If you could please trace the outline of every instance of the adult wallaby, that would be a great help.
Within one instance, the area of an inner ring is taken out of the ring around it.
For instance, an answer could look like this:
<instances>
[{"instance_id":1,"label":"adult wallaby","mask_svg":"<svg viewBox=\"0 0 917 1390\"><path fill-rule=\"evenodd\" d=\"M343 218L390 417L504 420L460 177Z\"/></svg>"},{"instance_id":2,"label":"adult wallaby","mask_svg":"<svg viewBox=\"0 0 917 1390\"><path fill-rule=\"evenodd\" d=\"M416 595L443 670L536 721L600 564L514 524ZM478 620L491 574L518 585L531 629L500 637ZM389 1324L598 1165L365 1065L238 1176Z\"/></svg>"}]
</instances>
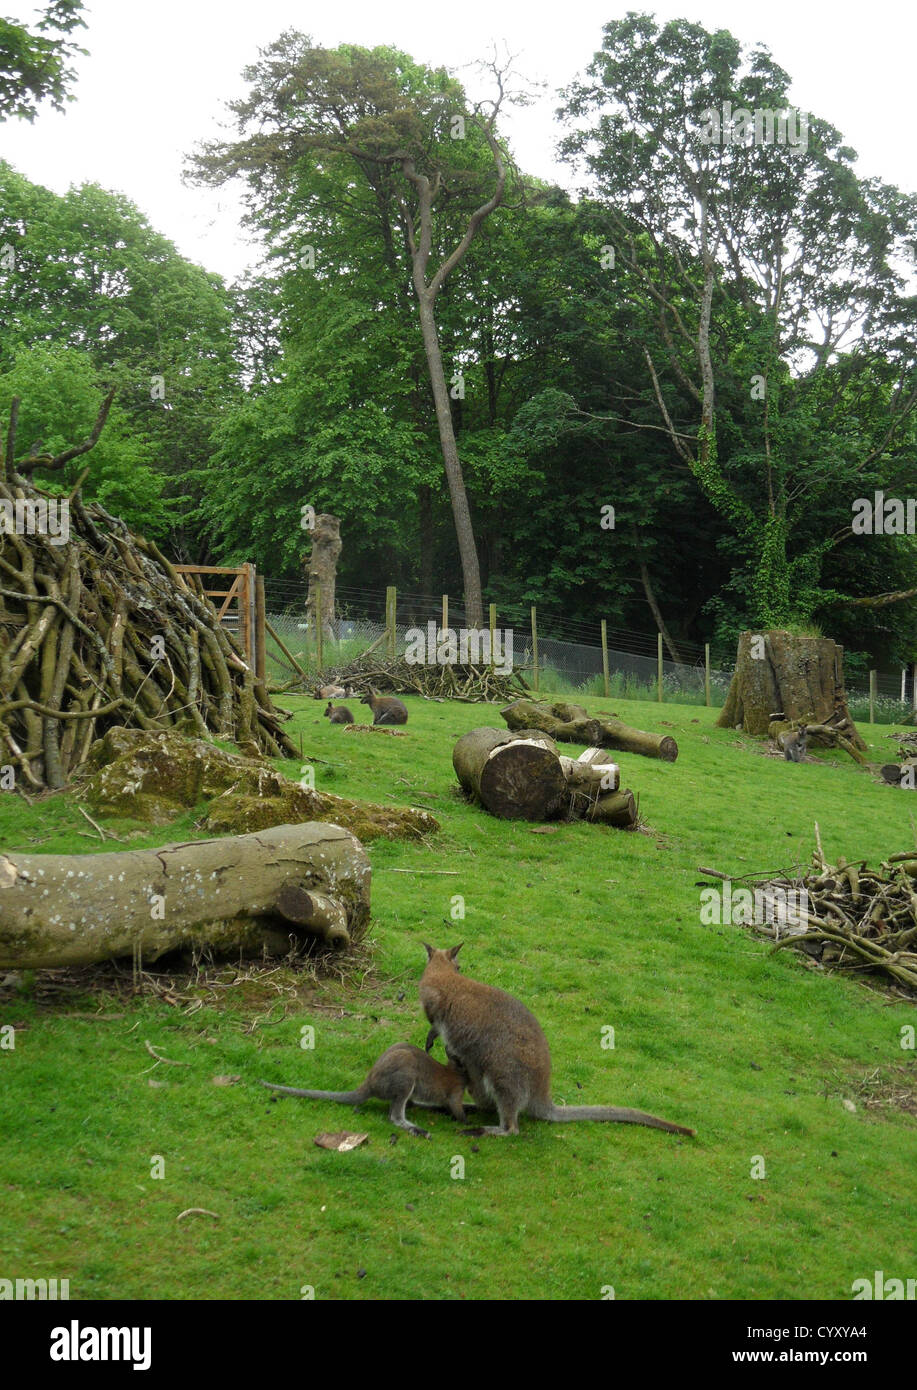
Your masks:
<instances>
[{"instance_id":1,"label":"adult wallaby","mask_svg":"<svg viewBox=\"0 0 917 1390\"><path fill-rule=\"evenodd\" d=\"M692 1136L695 1131L637 1110L597 1106L558 1107L552 1103L550 1088L551 1063L548 1042L536 1018L518 999L498 989L462 976L455 961L461 945L445 950L435 949L424 943L428 961L420 982L420 1001L431 1026L427 1041L428 1052L437 1034L442 1038L450 1064L466 1077L468 1089L479 1108L496 1108L501 1125L483 1128L480 1133L503 1136L518 1133L518 1116L523 1113L551 1122L596 1121L634 1123Z\"/></svg>"},{"instance_id":2,"label":"adult wallaby","mask_svg":"<svg viewBox=\"0 0 917 1390\"><path fill-rule=\"evenodd\" d=\"M355 692L340 685L332 683L320 686L314 697L317 700L322 699L345 698L352 697Z\"/></svg>"},{"instance_id":3,"label":"adult wallaby","mask_svg":"<svg viewBox=\"0 0 917 1390\"><path fill-rule=\"evenodd\" d=\"M408 713L406 706L397 698L389 696L380 697L371 691L361 698L361 704L369 705L373 712L373 724L382 724L401 725L407 723Z\"/></svg>"},{"instance_id":4,"label":"adult wallaby","mask_svg":"<svg viewBox=\"0 0 917 1390\"><path fill-rule=\"evenodd\" d=\"M329 718L332 724L352 724L355 722L352 714L348 708L343 706L335 707L329 702L323 715Z\"/></svg>"},{"instance_id":5,"label":"adult wallaby","mask_svg":"<svg viewBox=\"0 0 917 1390\"><path fill-rule=\"evenodd\" d=\"M801 724L798 731L790 733L785 732L779 737L785 760L798 763L803 761L806 755L808 739L807 725Z\"/></svg>"},{"instance_id":6,"label":"adult wallaby","mask_svg":"<svg viewBox=\"0 0 917 1390\"><path fill-rule=\"evenodd\" d=\"M430 1133L406 1120L404 1107L409 1103L430 1108L446 1108L459 1121L465 1121L463 1102L466 1078L451 1065L443 1065L416 1046L402 1042L393 1045L378 1059L359 1088L349 1092L339 1092L293 1088L263 1081L259 1084L288 1095L359 1105L372 1098L390 1102L390 1121L418 1137L431 1138Z\"/></svg>"}]
</instances>

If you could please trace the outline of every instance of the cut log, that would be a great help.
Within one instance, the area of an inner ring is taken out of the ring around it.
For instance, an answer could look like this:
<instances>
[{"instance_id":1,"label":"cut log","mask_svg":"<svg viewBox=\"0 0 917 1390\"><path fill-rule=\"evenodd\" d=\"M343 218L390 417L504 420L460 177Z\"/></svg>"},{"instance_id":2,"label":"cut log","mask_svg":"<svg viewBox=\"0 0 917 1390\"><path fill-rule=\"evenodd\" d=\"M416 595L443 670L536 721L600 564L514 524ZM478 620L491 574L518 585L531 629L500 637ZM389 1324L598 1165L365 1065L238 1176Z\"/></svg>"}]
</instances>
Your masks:
<instances>
[{"instance_id":1,"label":"cut log","mask_svg":"<svg viewBox=\"0 0 917 1390\"><path fill-rule=\"evenodd\" d=\"M577 760L561 755L560 761L569 790L592 794L615 791L619 788L620 770L618 765L607 761L606 751L599 748L588 748Z\"/></svg>"},{"instance_id":2,"label":"cut log","mask_svg":"<svg viewBox=\"0 0 917 1390\"><path fill-rule=\"evenodd\" d=\"M234 837L173 844L156 849L82 855L0 855L0 968L50 968L91 963L137 952L150 962L177 948L206 947L213 951L255 955L287 952L290 934L308 933L341 947L364 931L369 917L371 870L365 850L354 836L336 825L305 823Z\"/></svg>"},{"instance_id":3,"label":"cut log","mask_svg":"<svg viewBox=\"0 0 917 1390\"><path fill-rule=\"evenodd\" d=\"M604 823L620 828L632 828L637 824L638 816L634 793L627 788L600 797L595 801L587 819Z\"/></svg>"},{"instance_id":4,"label":"cut log","mask_svg":"<svg viewBox=\"0 0 917 1390\"><path fill-rule=\"evenodd\" d=\"M613 716L591 716L582 707L564 702L549 705L521 698L502 709L501 714L511 729L518 730L523 728L541 731L560 741L583 743L605 749L613 749L673 762L678 758L678 746L673 737L654 734L630 727Z\"/></svg>"},{"instance_id":5,"label":"cut log","mask_svg":"<svg viewBox=\"0 0 917 1390\"><path fill-rule=\"evenodd\" d=\"M620 827L633 827L638 821L635 798L629 790L618 790L619 772L617 765L604 761L604 750L590 747L578 760L561 756L551 737L531 729L515 733L482 727L463 736L453 750L453 764L460 783L491 813L503 819L544 820L553 817L594 820Z\"/></svg>"},{"instance_id":6,"label":"cut log","mask_svg":"<svg viewBox=\"0 0 917 1390\"><path fill-rule=\"evenodd\" d=\"M891 763L883 765L880 769L880 774L885 782L891 785L903 785L911 790L917 781L917 758L907 758L900 763Z\"/></svg>"},{"instance_id":7,"label":"cut log","mask_svg":"<svg viewBox=\"0 0 917 1390\"><path fill-rule=\"evenodd\" d=\"M723 709L717 721L718 727L731 728L741 727L744 732L758 736L766 734L772 721L805 722L811 727L819 725L830 726L858 750L864 751L866 747L849 714L843 674L843 649L830 639L798 636L779 630L742 632L739 640L736 668Z\"/></svg>"},{"instance_id":8,"label":"cut log","mask_svg":"<svg viewBox=\"0 0 917 1390\"><path fill-rule=\"evenodd\" d=\"M544 820L557 811L565 797L566 783L557 748L552 739L533 731L530 736L518 737L512 733L492 728L478 728L459 739L453 751L453 765L460 784L471 793L493 814L504 819Z\"/></svg>"}]
</instances>

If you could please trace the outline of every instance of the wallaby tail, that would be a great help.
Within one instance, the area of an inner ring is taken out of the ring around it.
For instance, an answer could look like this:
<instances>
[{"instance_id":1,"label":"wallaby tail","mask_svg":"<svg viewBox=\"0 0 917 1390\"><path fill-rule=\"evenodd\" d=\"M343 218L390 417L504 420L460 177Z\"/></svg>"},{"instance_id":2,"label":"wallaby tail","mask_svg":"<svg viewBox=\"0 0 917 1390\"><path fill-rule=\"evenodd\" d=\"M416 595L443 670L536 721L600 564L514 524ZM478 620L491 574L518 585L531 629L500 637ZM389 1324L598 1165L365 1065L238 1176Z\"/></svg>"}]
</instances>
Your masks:
<instances>
[{"instance_id":1,"label":"wallaby tail","mask_svg":"<svg viewBox=\"0 0 917 1390\"><path fill-rule=\"evenodd\" d=\"M271 1089L288 1095L305 1098L321 1099L348 1104L358 1104L368 1098L368 1094L363 1087L353 1091L340 1092L293 1088L261 1080L259 1083Z\"/></svg>"},{"instance_id":2,"label":"wallaby tail","mask_svg":"<svg viewBox=\"0 0 917 1390\"><path fill-rule=\"evenodd\" d=\"M536 1117L556 1122L587 1121L633 1123L661 1129L668 1132L693 1136L695 1131L635 1109L598 1106L569 1106L559 1107L553 1104L548 1112Z\"/></svg>"}]
</instances>

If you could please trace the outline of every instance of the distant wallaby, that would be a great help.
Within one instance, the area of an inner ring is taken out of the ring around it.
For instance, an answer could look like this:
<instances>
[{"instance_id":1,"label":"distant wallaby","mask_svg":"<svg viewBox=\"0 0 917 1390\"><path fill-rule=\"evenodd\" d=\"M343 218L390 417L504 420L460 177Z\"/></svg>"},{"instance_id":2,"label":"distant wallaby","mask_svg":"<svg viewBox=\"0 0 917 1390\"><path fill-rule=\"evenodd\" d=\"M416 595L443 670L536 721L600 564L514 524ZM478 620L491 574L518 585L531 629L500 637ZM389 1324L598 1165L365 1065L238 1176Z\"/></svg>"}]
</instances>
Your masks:
<instances>
[{"instance_id":1,"label":"distant wallaby","mask_svg":"<svg viewBox=\"0 0 917 1390\"><path fill-rule=\"evenodd\" d=\"M446 1108L459 1121L465 1121L463 1102L466 1078L451 1065L444 1066L416 1046L402 1042L391 1046L374 1064L361 1087L350 1092L338 1092L292 1088L263 1081L259 1084L288 1095L359 1105L372 1098L390 1102L390 1121L418 1137L431 1138L430 1133L406 1120L404 1107L409 1103L430 1108Z\"/></svg>"},{"instance_id":2,"label":"distant wallaby","mask_svg":"<svg viewBox=\"0 0 917 1390\"><path fill-rule=\"evenodd\" d=\"M388 696L381 697L371 691L361 698L361 704L370 705L374 715L373 724L381 724L400 725L408 723L408 712L406 707L401 701L394 697Z\"/></svg>"},{"instance_id":3,"label":"distant wallaby","mask_svg":"<svg viewBox=\"0 0 917 1390\"><path fill-rule=\"evenodd\" d=\"M354 691L337 684L329 684L320 687L314 697L316 699L322 699L345 698L352 697L355 693Z\"/></svg>"},{"instance_id":4,"label":"distant wallaby","mask_svg":"<svg viewBox=\"0 0 917 1390\"><path fill-rule=\"evenodd\" d=\"M785 760L798 763L803 761L806 754L808 741L807 726L803 723L796 732L789 733L785 732L780 737L780 741L784 754Z\"/></svg>"},{"instance_id":5,"label":"distant wallaby","mask_svg":"<svg viewBox=\"0 0 917 1390\"><path fill-rule=\"evenodd\" d=\"M355 722L352 714L348 708L343 706L334 707L330 700L323 715L329 718L332 724L352 724Z\"/></svg>"},{"instance_id":6,"label":"distant wallaby","mask_svg":"<svg viewBox=\"0 0 917 1390\"><path fill-rule=\"evenodd\" d=\"M429 961L420 980L420 1002L432 1026L426 1042L428 1052L437 1034L442 1038L450 1064L467 1078L468 1089L479 1108L497 1109L501 1125L483 1128L480 1133L503 1136L518 1133L518 1118L521 1113L552 1122L595 1121L634 1123L692 1136L695 1131L634 1109L585 1106L558 1107L552 1103L550 1088L551 1059L547 1040L535 1016L518 1000L504 991L462 976L455 961L461 945L445 950L435 949L424 943Z\"/></svg>"}]
</instances>

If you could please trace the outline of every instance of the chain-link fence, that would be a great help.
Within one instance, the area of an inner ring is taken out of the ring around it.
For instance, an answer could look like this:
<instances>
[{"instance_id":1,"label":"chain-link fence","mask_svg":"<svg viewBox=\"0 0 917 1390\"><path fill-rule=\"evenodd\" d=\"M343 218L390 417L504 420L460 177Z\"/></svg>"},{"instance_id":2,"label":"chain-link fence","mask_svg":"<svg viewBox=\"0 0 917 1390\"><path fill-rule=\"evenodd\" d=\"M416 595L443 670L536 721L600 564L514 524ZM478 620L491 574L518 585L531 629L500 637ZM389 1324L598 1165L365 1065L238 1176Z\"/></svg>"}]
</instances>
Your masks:
<instances>
[{"instance_id":1,"label":"chain-link fence","mask_svg":"<svg viewBox=\"0 0 917 1390\"><path fill-rule=\"evenodd\" d=\"M602 652L595 625L538 613L538 686L544 693L602 697L605 691ZM343 586L336 589L336 617L330 634L323 638L323 666L325 670L351 662L375 642L379 651L389 651L388 644L379 641L385 633L386 592ZM608 627L609 698L657 699L657 635ZM302 583L266 581L269 621L295 659L310 673L317 673L316 649L305 618L306 590ZM663 660L663 697L676 703L705 703L704 650L697 644L678 642L683 661ZM442 622L442 598L398 590L395 653L404 655L418 628L436 643ZM900 672L876 674L874 708L878 722L901 721L912 711L913 680L906 678L903 700ZM502 645L512 638L511 663L532 684L534 671L531 629L528 621L516 623L499 615L497 631ZM849 675L847 689L852 718L865 722L870 717L869 673ZM269 678L280 682L296 673L270 635L267 644ZM722 707L734 668L710 671L710 703ZM448 601L448 625L454 632L466 628L464 606Z\"/></svg>"}]
</instances>

